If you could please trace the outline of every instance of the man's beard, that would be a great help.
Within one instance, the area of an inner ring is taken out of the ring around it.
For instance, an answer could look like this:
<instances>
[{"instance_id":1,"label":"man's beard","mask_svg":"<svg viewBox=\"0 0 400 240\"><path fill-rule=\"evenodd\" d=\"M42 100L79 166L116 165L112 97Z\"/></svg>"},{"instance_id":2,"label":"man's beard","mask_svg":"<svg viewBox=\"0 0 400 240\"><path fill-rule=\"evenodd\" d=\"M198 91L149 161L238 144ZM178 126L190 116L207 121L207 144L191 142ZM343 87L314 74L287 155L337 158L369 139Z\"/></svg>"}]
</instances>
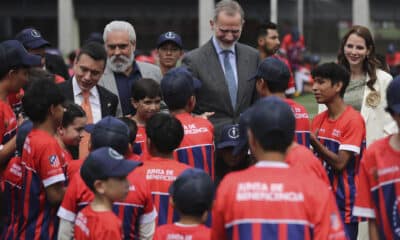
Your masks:
<instances>
[{"instance_id":1,"label":"man's beard","mask_svg":"<svg viewBox=\"0 0 400 240\"><path fill-rule=\"evenodd\" d=\"M269 49L265 43L264 47L263 47L265 52L267 56L271 56L275 54L279 49L279 47L275 48Z\"/></svg>"},{"instance_id":2,"label":"man's beard","mask_svg":"<svg viewBox=\"0 0 400 240\"><path fill-rule=\"evenodd\" d=\"M117 56L113 56L108 58L107 60L107 64L113 72L123 73L124 72L130 67L132 66L134 59L134 54L133 52L129 58L123 55Z\"/></svg>"}]
</instances>

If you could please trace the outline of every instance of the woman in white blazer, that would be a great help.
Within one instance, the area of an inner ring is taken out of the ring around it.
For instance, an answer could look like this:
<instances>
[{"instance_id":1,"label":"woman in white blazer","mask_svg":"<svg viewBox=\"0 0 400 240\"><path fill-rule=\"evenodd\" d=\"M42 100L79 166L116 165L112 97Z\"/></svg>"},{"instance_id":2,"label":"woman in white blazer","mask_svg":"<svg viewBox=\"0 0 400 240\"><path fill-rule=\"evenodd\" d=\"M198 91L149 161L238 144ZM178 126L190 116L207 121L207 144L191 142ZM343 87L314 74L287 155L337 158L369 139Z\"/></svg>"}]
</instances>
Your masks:
<instances>
[{"instance_id":1,"label":"woman in white blazer","mask_svg":"<svg viewBox=\"0 0 400 240\"><path fill-rule=\"evenodd\" d=\"M392 80L392 76L378 68L381 64L377 59L375 55L375 44L371 34L367 27L360 26L353 26L342 39L338 55L338 63L347 68L351 74L351 79L349 85L346 90L344 101L360 112L364 119L366 124L366 140L367 146L376 140L385 136L395 133L397 130L397 126L385 109L387 105L386 100L386 91L387 87Z\"/></svg>"}]
</instances>

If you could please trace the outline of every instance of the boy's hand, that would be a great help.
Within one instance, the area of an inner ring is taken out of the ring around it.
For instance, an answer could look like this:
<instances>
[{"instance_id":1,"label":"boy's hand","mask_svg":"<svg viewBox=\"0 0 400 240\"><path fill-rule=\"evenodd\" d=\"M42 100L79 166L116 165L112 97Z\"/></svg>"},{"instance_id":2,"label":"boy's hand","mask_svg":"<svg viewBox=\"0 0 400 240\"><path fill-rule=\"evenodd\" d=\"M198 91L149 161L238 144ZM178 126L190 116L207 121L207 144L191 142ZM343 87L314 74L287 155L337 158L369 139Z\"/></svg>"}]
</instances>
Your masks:
<instances>
[{"instance_id":1,"label":"boy's hand","mask_svg":"<svg viewBox=\"0 0 400 240\"><path fill-rule=\"evenodd\" d=\"M197 115L197 117L201 117L201 118L209 120L207 119L215 114L215 112L204 112L203 114L199 115Z\"/></svg>"}]
</instances>

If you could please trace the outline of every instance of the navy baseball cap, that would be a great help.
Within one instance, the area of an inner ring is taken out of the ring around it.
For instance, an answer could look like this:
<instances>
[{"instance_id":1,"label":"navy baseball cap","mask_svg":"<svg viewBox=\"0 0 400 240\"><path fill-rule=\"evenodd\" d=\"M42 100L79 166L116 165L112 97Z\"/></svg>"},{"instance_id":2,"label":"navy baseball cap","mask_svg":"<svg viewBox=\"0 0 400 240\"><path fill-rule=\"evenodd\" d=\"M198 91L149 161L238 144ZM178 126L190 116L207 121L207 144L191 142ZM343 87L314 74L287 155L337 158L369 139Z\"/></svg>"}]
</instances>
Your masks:
<instances>
[{"instance_id":1,"label":"navy baseball cap","mask_svg":"<svg viewBox=\"0 0 400 240\"><path fill-rule=\"evenodd\" d=\"M85 126L85 130L91 134L91 140L92 148L95 149L102 147L108 146L112 146L118 152L124 155L128 147L129 141L129 128L125 123L118 119L114 117L110 116L106 116L95 124L89 124Z\"/></svg>"},{"instance_id":2,"label":"navy baseball cap","mask_svg":"<svg viewBox=\"0 0 400 240\"><path fill-rule=\"evenodd\" d=\"M250 114L252 108L248 108L247 110L242 113L241 114L239 120L239 136L238 143L233 150L232 154L235 156L236 155L243 151L248 150L249 146L248 147L247 130L249 124Z\"/></svg>"},{"instance_id":3,"label":"navy baseball cap","mask_svg":"<svg viewBox=\"0 0 400 240\"><path fill-rule=\"evenodd\" d=\"M93 184L95 180L99 180L106 179L112 177L121 177L126 176L133 170L139 166L143 164L138 161L134 161L126 159L123 156L113 149L109 147L102 147L89 153L89 154L83 163L80 172L82 178L89 188L93 188Z\"/></svg>"},{"instance_id":4,"label":"navy baseball cap","mask_svg":"<svg viewBox=\"0 0 400 240\"><path fill-rule=\"evenodd\" d=\"M193 215L200 215L211 208L214 197L214 186L213 182L211 178L207 173L200 169L193 168L189 168L181 173L177 178L171 185L169 189L169 192L173 199L175 205L178 210L184 214Z\"/></svg>"},{"instance_id":5,"label":"navy baseball cap","mask_svg":"<svg viewBox=\"0 0 400 240\"><path fill-rule=\"evenodd\" d=\"M35 66L40 66L41 64L41 57L33 54L28 53L26 49L24 47L19 41L15 40L8 40L0 43L0 57L2 60L2 64L4 68L5 66L8 70L14 67L24 66L28 67Z\"/></svg>"},{"instance_id":6,"label":"navy baseball cap","mask_svg":"<svg viewBox=\"0 0 400 240\"><path fill-rule=\"evenodd\" d=\"M387 110L396 114L400 114L400 76L397 76L392 80L387 89L386 98L387 96Z\"/></svg>"},{"instance_id":7,"label":"navy baseball cap","mask_svg":"<svg viewBox=\"0 0 400 240\"><path fill-rule=\"evenodd\" d=\"M272 133L275 137L278 133L281 142L289 145L293 141L295 128L295 118L291 108L289 105L279 98L274 96L270 96L259 100L255 103L251 110L249 118L248 126L251 130L254 136L260 141L267 140ZM272 139L269 141L274 141L277 139Z\"/></svg>"},{"instance_id":8,"label":"navy baseball cap","mask_svg":"<svg viewBox=\"0 0 400 240\"><path fill-rule=\"evenodd\" d=\"M172 42L176 44L179 48L183 49L183 44L181 38L177 33L170 31L165 33L164 33L159 36L157 43L157 48L158 48L163 44L167 42Z\"/></svg>"},{"instance_id":9,"label":"navy baseball cap","mask_svg":"<svg viewBox=\"0 0 400 240\"><path fill-rule=\"evenodd\" d=\"M177 67L168 71L164 76L161 81L160 85L164 100L168 106L168 102L182 102L187 101L188 97L189 97L195 93L195 91L201 88L201 84L200 80L196 79L190 71L185 67Z\"/></svg>"},{"instance_id":10,"label":"navy baseball cap","mask_svg":"<svg viewBox=\"0 0 400 240\"><path fill-rule=\"evenodd\" d=\"M239 129L239 125L237 124L230 124L222 127L221 133L219 141L216 145L217 150L218 149L222 149L228 147L234 147L238 145L239 143L240 136Z\"/></svg>"},{"instance_id":11,"label":"navy baseball cap","mask_svg":"<svg viewBox=\"0 0 400 240\"><path fill-rule=\"evenodd\" d=\"M19 156L23 155L22 154L24 143L27 136L31 131L33 127L33 125L32 121L28 120L25 120L18 128L16 136L16 154Z\"/></svg>"},{"instance_id":12,"label":"navy baseball cap","mask_svg":"<svg viewBox=\"0 0 400 240\"><path fill-rule=\"evenodd\" d=\"M257 71L255 75L251 80L255 79L259 79L261 78L265 80L267 82L289 82L290 76L290 72L288 66L283 62L275 57L268 57L261 62L257 69Z\"/></svg>"},{"instance_id":13,"label":"navy baseball cap","mask_svg":"<svg viewBox=\"0 0 400 240\"><path fill-rule=\"evenodd\" d=\"M50 46L50 43L44 39L39 31L33 28L26 28L17 34L15 38L19 41L28 49L33 49L42 48L48 46Z\"/></svg>"}]
</instances>

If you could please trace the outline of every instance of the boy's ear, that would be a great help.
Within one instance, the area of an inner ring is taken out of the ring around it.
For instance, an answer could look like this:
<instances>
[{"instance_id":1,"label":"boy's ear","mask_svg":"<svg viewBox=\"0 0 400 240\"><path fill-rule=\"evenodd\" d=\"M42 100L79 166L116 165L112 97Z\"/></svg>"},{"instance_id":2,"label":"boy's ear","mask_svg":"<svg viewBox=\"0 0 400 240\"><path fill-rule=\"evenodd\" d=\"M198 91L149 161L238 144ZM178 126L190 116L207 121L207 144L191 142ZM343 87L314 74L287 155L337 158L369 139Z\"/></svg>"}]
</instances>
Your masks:
<instances>
[{"instance_id":1,"label":"boy's ear","mask_svg":"<svg viewBox=\"0 0 400 240\"><path fill-rule=\"evenodd\" d=\"M131 103L134 108L137 109L138 105L138 101L134 100L136 99L131 98Z\"/></svg>"},{"instance_id":2,"label":"boy's ear","mask_svg":"<svg viewBox=\"0 0 400 240\"><path fill-rule=\"evenodd\" d=\"M343 87L343 82L340 81L340 82L335 83L333 86L335 87L335 91L340 94L341 91Z\"/></svg>"},{"instance_id":3,"label":"boy's ear","mask_svg":"<svg viewBox=\"0 0 400 240\"><path fill-rule=\"evenodd\" d=\"M174 208L175 208L175 204L173 200L173 198L171 195L169 198L169 204Z\"/></svg>"},{"instance_id":4,"label":"boy's ear","mask_svg":"<svg viewBox=\"0 0 400 240\"><path fill-rule=\"evenodd\" d=\"M57 132L61 137L64 133L64 128L61 126L60 125L57 129Z\"/></svg>"},{"instance_id":5,"label":"boy's ear","mask_svg":"<svg viewBox=\"0 0 400 240\"><path fill-rule=\"evenodd\" d=\"M95 189L97 193L102 194L104 194L105 190L104 183L104 181L100 180L95 180L93 184L94 188Z\"/></svg>"}]
</instances>

